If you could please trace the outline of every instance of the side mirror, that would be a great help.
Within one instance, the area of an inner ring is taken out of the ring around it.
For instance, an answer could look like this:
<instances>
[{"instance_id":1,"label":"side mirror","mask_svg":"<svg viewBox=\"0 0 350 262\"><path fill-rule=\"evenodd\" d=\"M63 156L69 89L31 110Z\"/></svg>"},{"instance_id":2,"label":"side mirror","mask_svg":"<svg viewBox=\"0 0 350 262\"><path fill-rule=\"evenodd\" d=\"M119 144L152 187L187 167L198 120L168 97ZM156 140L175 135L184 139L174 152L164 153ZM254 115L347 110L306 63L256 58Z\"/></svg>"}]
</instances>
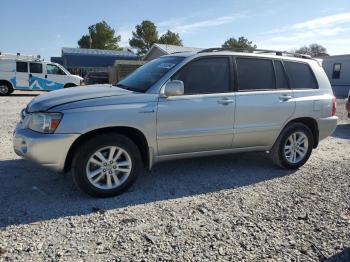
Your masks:
<instances>
[{"instance_id":1,"label":"side mirror","mask_svg":"<svg viewBox=\"0 0 350 262\"><path fill-rule=\"evenodd\" d=\"M167 97L172 96L176 96L183 95L184 93L184 84L182 81L178 80L174 80L167 82L164 87L164 95Z\"/></svg>"}]
</instances>

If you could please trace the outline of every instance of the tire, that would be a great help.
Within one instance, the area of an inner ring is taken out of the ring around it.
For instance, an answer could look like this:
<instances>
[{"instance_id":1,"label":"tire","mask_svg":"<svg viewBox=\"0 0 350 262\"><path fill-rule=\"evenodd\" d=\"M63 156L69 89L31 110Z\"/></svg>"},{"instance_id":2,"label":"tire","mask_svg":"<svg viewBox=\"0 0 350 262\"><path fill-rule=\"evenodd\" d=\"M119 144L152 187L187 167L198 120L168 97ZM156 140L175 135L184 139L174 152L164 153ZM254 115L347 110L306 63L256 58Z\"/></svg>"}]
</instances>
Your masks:
<instances>
[{"instance_id":1,"label":"tire","mask_svg":"<svg viewBox=\"0 0 350 262\"><path fill-rule=\"evenodd\" d=\"M5 82L0 82L0 96L5 96L9 95L14 91L12 86L9 84Z\"/></svg>"},{"instance_id":2,"label":"tire","mask_svg":"<svg viewBox=\"0 0 350 262\"><path fill-rule=\"evenodd\" d=\"M313 135L310 129L305 125L301 123L292 123L283 129L283 130L271 150L271 156L274 163L279 166L283 168L290 169L296 169L300 167L306 163L310 156L313 148L314 140ZM295 144L291 143L295 140ZM304 144L299 142L304 141ZM296 139L292 136L294 134ZM294 158L294 152L296 153Z\"/></svg>"},{"instance_id":3,"label":"tire","mask_svg":"<svg viewBox=\"0 0 350 262\"><path fill-rule=\"evenodd\" d=\"M140 152L135 143L126 136L118 134L103 134L95 137L82 144L78 149L73 159L72 166L72 171L73 179L78 188L84 192L94 197L108 197L115 196L123 192L129 188L141 172L143 164ZM113 161L109 156L113 152L112 148L115 148L114 154L115 158ZM101 156L98 152L108 161L102 160ZM130 165L126 165L129 161ZM117 157L119 153L119 158Z\"/></svg>"}]
</instances>

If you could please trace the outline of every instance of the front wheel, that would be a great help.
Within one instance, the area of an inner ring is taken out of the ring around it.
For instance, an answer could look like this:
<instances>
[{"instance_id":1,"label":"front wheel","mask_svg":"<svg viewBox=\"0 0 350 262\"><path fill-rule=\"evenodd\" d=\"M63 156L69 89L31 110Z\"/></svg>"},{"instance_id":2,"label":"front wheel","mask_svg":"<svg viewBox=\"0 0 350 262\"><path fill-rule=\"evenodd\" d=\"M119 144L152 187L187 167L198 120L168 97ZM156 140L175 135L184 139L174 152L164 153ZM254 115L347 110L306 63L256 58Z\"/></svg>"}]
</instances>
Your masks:
<instances>
[{"instance_id":1,"label":"front wheel","mask_svg":"<svg viewBox=\"0 0 350 262\"><path fill-rule=\"evenodd\" d=\"M91 196L100 197L108 197L117 195L123 192L129 188L138 176L142 168L142 159L138 147L127 137L117 134L109 134L95 137L83 144L76 154L73 160L73 178L76 185L83 191Z\"/></svg>"},{"instance_id":2,"label":"front wheel","mask_svg":"<svg viewBox=\"0 0 350 262\"><path fill-rule=\"evenodd\" d=\"M294 169L298 168L306 163L310 156L312 151L314 142L312 133L310 129L305 125L301 123L292 123L283 130L272 149L271 154L273 162L281 167L289 169Z\"/></svg>"}]
</instances>

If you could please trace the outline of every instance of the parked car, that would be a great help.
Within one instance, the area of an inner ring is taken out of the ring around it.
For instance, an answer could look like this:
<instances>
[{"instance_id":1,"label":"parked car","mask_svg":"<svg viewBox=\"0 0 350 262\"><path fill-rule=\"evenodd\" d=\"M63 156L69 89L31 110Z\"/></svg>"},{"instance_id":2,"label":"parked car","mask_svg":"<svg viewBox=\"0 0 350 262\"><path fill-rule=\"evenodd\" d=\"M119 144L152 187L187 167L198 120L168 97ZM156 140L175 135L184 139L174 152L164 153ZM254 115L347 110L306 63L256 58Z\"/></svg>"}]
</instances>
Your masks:
<instances>
[{"instance_id":1,"label":"parked car","mask_svg":"<svg viewBox=\"0 0 350 262\"><path fill-rule=\"evenodd\" d=\"M83 80L80 76L72 75L63 67L60 65L55 63L43 61L34 56L26 56L18 54L0 54L0 95L10 95L15 90L39 90L50 91L70 87L81 85Z\"/></svg>"},{"instance_id":2,"label":"parked car","mask_svg":"<svg viewBox=\"0 0 350 262\"><path fill-rule=\"evenodd\" d=\"M350 118L350 89L349 91L348 96L346 104L346 109L348 113L348 117Z\"/></svg>"},{"instance_id":3,"label":"parked car","mask_svg":"<svg viewBox=\"0 0 350 262\"><path fill-rule=\"evenodd\" d=\"M100 197L114 196L126 190L135 180L145 167L151 168L157 162L173 159L250 151L269 151L273 162L282 168L295 169L305 164L309 157L320 141L330 135L337 125L336 104L329 81L324 71L317 62L311 59L268 54L243 53L210 49L195 53L181 53L160 57L144 65L114 86L95 86L55 91L34 98L22 112L22 119L17 126L14 135L14 149L17 154L58 171L72 171L74 180L78 187L90 195Z\"/></svg>"},{"instance_id":4,"label":"parked car","mask_svg":"<svg viewBox=\"0 0 350 262\"><path fill-rule=\"evenodd\" d=\"M84 83L87 85L100 84L104 84L109 83L109 76L108 72L104 72L100 71L102 72L89 72L85 75L84 79Z\"/></svg>"}]
</instances>

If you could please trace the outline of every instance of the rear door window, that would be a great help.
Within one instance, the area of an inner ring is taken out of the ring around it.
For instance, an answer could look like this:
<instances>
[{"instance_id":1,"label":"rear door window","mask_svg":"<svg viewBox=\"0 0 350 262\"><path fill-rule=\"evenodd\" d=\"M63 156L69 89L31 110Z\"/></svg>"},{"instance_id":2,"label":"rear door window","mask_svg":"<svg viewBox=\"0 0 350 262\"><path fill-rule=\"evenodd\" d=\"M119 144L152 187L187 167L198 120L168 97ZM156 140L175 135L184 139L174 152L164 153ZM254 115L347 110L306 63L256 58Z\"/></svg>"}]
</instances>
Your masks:
<instances>
[{"instance_id":1,"label":"rear door window","mask_svg":"<svg viewBox=\"0 0 350 262\"><path fill-rule=\"evenodd\" d=\"M283 65L281 61L274 61L276 77L276 85L277 89L287 89L289 88L287 79L285 71Z\"/></svg>"},{"instance_id":2,"label":"rear door window","mask_svg":"<svg viewBox=\"0 0 350 262\"><path fill-rule=\"evenodd\" d=\"M317 89L318 87L316 80L308 64L295 62L285 61L284 60L284 64L290 81L290 88L295 89Z\"/></svg>"},{"instance_id":3,"label":"rear door window","mask_svg":"<svg viewBox=\"0 0 350 262\"><path fill-rule=\"evenodd\" d=\"M179 71L172 79L175 80L180 80L184 82L184 91L185 95L197 94L201 94L220 93L230 92L230 74L229 57L209 57L207 58L202 58L191 62Z\"/></svg>"},{"instance_id":4,"label":"rear door window","mask_svg":"<svg viewBox=\"0 0 350 262\"><path fill-rule=\"evenodd\" d=\"M27 73L28 71L28 63L26 62L16 62L16 71L19 72L23 72Z\"/></svg>"},{"instance_id":5,"label":"rear door window","mask_svg":"<svg viewBox=\"0 0 350 262\"><path fill-rule=\"evenodd\" d=\"M41 74L43 72L42 68L42 64L40 63L30 63L30 73L37 73Z\"/></svg>"},{"instance_id":6,"label":"rear door window","mask_svg":"<svg viewBox=\"0 0 350 262\"><path fill-rule=\"evenodd\" d=\"M263 90L267 90L276 89L275 76L272 60L268 59L243 58L236 58L237 70L237 74L238 90L240 91Z\"/></svg>"}]
</instances>

